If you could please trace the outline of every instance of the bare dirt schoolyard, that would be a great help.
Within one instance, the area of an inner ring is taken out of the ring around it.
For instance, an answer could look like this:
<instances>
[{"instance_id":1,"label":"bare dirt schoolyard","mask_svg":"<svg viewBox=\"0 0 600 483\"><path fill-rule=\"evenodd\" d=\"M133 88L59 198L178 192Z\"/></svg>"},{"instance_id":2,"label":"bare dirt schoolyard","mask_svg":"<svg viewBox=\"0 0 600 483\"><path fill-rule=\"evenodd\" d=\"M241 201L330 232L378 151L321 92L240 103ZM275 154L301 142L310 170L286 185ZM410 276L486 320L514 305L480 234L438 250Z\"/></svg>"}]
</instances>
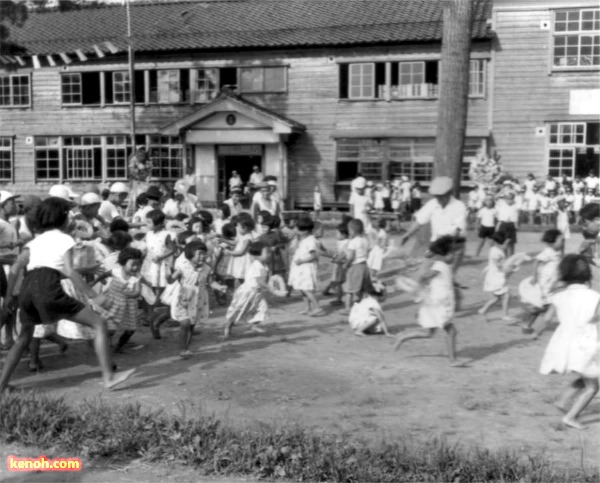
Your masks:
<instances>
[{"instance_id":1,"label":"bare dirt schoolyard","mask_svg":"<svg viewBox=\"0 0 600 483\"><path fill-rule=\"evenodd\" d=\"M568 429L560 423L561 416L552 403L569 381L569 376L541 376L537 369L552 331L547 331L537 342L522 334L519 326L502 321L498 308L492 310L487 324L476 313L487 297L482 291L482 270L486 263L487 249L480 258L467 258L458 278L466 286L463 310L456 316L459 356L467 361L463 368L449 366L441 333L430 340L411 340L394 353L393 340L382 336L355 337L344 318L328 306L329 297L323 300L329 314L316 319L298 314L303 307L298 296L286 299L271 298L271 320L264 335L249 332L239 326L230 340L222 341L220 325L226 308L215 306L210 323L200 329L192 344L196 356L185 361L178 358L176 327L163 330L163 340L153 340L145 327L133 337L145 347L115 359L121 368L139 367L137 374L120 390L108 394L102 390L93 351L84 343L72 343L65 357L58 356L56 346L44 345L42 355L46 371L31 375L23 362L14 376L14 385L66 398L71 402L100 397L111 403L139 402L151 409L163 408L168 412L180 411L183 403L189 413L215 414L234 426L294 423L328 433L343 433L363 439L426 441L438 436L467 447L508 448L527 455L542 453L562 466L596 468L600 451L600 400L596 397L582 417L586 430ZM390 293L383 304L391 332L397 333L414 325L417 307L407 294ZM534 252L540 249L540 233L521 234L517 251ZM514 294L519 281L531 272L531 266L525 266L510 280ZM391 277L405 262L389 262L386 273ZM471 232L467 254L473 255L476 240ZM516 296L511 304L513 313L520 311ZM579 238L576 234L567 249L574 249ZM325 244L333 245L333 237L328 237Z\"/></svg>"}]
</instances>

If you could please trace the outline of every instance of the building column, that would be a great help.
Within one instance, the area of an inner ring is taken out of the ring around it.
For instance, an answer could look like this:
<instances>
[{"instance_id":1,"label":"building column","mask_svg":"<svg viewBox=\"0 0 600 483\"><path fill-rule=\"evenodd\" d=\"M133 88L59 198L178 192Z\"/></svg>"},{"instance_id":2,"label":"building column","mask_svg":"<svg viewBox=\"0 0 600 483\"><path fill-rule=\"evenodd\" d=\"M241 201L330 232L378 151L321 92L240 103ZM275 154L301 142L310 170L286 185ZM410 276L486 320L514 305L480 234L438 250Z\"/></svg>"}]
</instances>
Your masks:
<instances>
[{"instance_id":1,"label":"building column","mask_svg":"<svg viewBox=\"0 0 600 483\"><path fill-rule=\"evenodd\" d=\"M196 188L198 198L201 202L206 201L214 202L217 198L217 163L214 144L197 144L195 147L195 171L197 179L197 184Z\"/></svg>"}]
</instances>

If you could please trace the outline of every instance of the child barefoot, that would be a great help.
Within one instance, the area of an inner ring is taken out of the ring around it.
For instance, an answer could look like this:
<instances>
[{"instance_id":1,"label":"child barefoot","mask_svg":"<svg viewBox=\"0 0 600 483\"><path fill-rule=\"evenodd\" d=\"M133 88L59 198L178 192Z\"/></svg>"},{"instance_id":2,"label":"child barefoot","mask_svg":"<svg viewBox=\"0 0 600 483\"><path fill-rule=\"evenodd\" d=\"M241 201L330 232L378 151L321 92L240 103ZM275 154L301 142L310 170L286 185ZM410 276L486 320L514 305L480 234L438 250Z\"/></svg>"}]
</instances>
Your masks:
<instances>
[{"instance_id":1,"label":"child barefoot","mask_svg":"<svg viewBox=\"0 0 600 483\"><path fill-rule=\"evenodd\" d=\"M310 218L304 217L298 219L296 227L299 234L299 241L298 246L294 254L289 273L288 284L295 290L301 291L306 304L306 309L300 314L308 314L312 316L318 316L325 315L316 296L317 277L318 243L312 233L314 226L313 222Z\"/></svg>"},{"instance_id":2,"label":"child barefoot","mask_svg":"<svg viewBox=\"0 0 600 483\"><path fill-rule=\"evenodd\" d=\"M224 333L225 338L230 336L233 325L241 321L247 321L251 326L251 330L261 333L265 330L256 325L267 320L267 315L268 305L262 293L270 288L267 283L268 273L268 267L270 256L269 248L258 242L251 242L248 248L248 251L253 260L245 274L244 283L240 285L234 294L233 299L226 313L226 321Z\"/></svg>"},{"instance_id":3,"label":"child barefoot","mask_svg":"<svg viewBox=\"0 0 600 483\"><path fill-rule=\"evenodd\" d=\"M491 307L498 302L502 301L503 316L503 320L511 321L508 312L508 306L510 297L510 293L507 284L506 274L504 270L504 265L506 258L505 248L507 242L506 235L502 232L497 232L492 235L492 239L493 245L490 249L488 261L488 265L484 271L485 275L483 290L492 294L494 298L487 302L478 312L487 322L486 313Z\"/></svg>"},{"instance_id":4,"label":"child barefoot","mask_svg":"<svg viewBox=\"0 0 600 483\"><path fill-rule=\"evenodd\" d=\"M337 233L337 240L336 251L331 260L333 265L332 277L330 282L323 294L324 296L331 295L330 289L336 290L335 291L336 298L329 303L335 306L339 306L343 305L342 296L343 295L342 286L345 280L346 272L345 266L347 261L347 256L346 252L349 241L349 235L347 223L341 223L336 227Z\"/></svg>"},{"instance_id":5,"label":"child barefoot","mask_svg":"<svg viewBox=\"0 0 600 483\"><path fill-rule=\"evenodd\" d=\"M7 388L10 378L27 346L30 342L36 325L55 322L65 317L79 324L95 329L96 335L94 342L97 356L100 363L105 388L112 389L129 378L135 370L115 373L112 367L109 338L105 321L87 305L67 295L62 288L61 279L69 277L78 290L97 305L104 305L106 301L103 296L98 296L89 286L84 283L80 275L74 270L72 260L72 249L76 243L66 232L70 207L69 202L60 198L50 197L42 202L36 209L35 217L40 234L28 244L29 254L28 271L24 278L19 298L19 304L22 328L17 340L7 355L0 380L0 394Z\"/></svg>"},{"instance_id":6,"label":"child barefoot","mask_svg":"<svg viewBox=\"0 0 600 483\"><path fill-rule=\"evenodd\" d=\"M567 414L561 419L564 424L581 430L583 425L576 419L598 392L600 371L600 331L598 325L600 321L600 294L590 289L591 273L589 263L583 255L569 254L560 262L559 269L560 280L567 284L567 288L551 296L551 306L544 317L547 323L556 315L559 321L559 325L548 344L541 363L540 373L546 375L554 372L560 374L575 373L578 377L563 394L555 405ZM543 328L536 331L535 338L542 332Z\"/></svg>"},{"instance_id":7,"label":"child barefoot","mask_svg":"<svg viewBox=\"0 0 600 483\"><path fill-rule=\"evenodd\" d=\"M228 255L231 257L230 262L229 275L235 280L235 288L237 288L244 282L244 278L247 271L252 262L252 257L248 251L249 246L252 241L252 236L251 234L255 227L255 223L253 219L249 217L242 217L241 214L237 221L237 236L235 248L232 250L224 248L229 251Z\"/></svg>"},{"instance_id":8,"label":"child barefoot","mask_svg":"<svg viewBox=\"0 0 600 483\"><path fill-rule=\"evenodd\" d=\"M446 334L446 342L449 358L452 365L456 365L458 361L456 357L456 340L457 332L452 321L455 308L455 299L452 276L451 264L453 257L452 249L453 243L453 237L445 236L433 241L429 248L430 256L433 262L427 261L419 278L420 283L425 286L422 303L418 315L418 321L421 329L411 330L398 336L395 346L395 351L407 340L419 338L431 338L438 328L443 328Z\"/></svg>"},{"instance_id":9,"label":"child barefoot","mask_svg":"<svg viewBox=\"0 0 600 483\"><path fill-rule=\"evenodd\" d=\"M171 304L171 318L180 323L180 358L186 358L192 355L189 349L195 325L208 319L209 315L209 302L207 286L210 281L211 268L205 263L208 255L208 250L205 243L198 239L190 241L185 247L184 251L176 260L173 273L171 279L179 282L176 287Z\"/></svg>"},{"instance_id":10,"label":"child barefoot","mask_svg":"<svg viewBox=\"0 0 600 483\"><path fill-rule=\"evenodd\" d=\"M378 334L383 333L389 337L395 337L389 333L386 323L384 314L380 304L374 293L369 293L359 302L354 304L350 312L348 321L356 336L363 336L369 334Z\"/></svg>"},{"instance_id":11,"label":"child barefoot","mask_svg":"<svg viewBox=\"0 0 600 483\"><path fill-rule=\"evenodd\" d=\"M477 211L478 231L478 236L480 240L475 256L478 257L487 239L491 239L494 233L498 214L495 205L494 198L491 196L486 196L482 207Z\"/></svg>"},{"instance_id":12,"label":"child barefoot","mask_svg":"<svg viewBox=\"0 0 600 483\"><path fill-rule=\"evenodd\" d=\"M369 252L367 260L367 265L370 271L370 276L372 281L376 280L378 275L382 268L384 257L388 248L389 240L389 224L387 219L381 218L378 222L378 229L375 236L374 245Z\"/></svg>"},{"instance_id":13,"label":"child barefoot","mask_svg":"<svg viewBox=\"0 0 600 483\"><path fill-rule=\"evenodd\" d=\"M350 240L347 246L347 258L346 265L347 271L346 276L346 280L343 286L343 290L345 294L345 309L342 313L348 315L352 306L355 301L359 300L365 290L369 288L371 284L367 264L368 242L364 235L364 228L362 220L354 219L348 222L348 228Z\"/></svg>"}]
</instances>

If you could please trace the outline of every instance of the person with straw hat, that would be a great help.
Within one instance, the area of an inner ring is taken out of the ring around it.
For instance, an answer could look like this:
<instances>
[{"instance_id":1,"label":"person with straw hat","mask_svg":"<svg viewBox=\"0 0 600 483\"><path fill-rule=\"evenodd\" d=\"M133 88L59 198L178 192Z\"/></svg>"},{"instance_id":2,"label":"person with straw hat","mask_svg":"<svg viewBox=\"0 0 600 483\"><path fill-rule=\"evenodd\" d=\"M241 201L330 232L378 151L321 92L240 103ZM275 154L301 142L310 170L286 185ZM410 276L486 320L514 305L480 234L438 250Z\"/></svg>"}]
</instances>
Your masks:
<instances>
[{"instance_id":1,"label":"person with straw hat","mask_svg":"<svg viewBox=\"0 0 600 483\"><path fill-rule=\"evenodd\" d=\"M444 176L439 176L432 180L429 191L433 198L426 203L420 210L415 213L415 221L400 241L403 245L426 224L431 224L431 242L448 235L454 237L454 251L455 255L451 271L455 274L463 258L465 247L468 210L463 202L455 198L452 194L454 186L451 178Z\"/></svg>"}]
</instances>

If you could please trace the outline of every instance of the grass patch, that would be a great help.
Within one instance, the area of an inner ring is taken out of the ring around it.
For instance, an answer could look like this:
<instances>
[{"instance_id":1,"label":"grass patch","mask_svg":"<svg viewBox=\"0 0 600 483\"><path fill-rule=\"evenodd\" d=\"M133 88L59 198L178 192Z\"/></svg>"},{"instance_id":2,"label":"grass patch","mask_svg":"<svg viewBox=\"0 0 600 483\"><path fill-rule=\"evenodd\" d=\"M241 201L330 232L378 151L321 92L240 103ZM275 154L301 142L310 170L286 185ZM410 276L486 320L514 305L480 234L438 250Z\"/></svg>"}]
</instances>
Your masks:
<instances>
[{"instance_id":1,"label":"grass patch","mask_svg":"<svg viewBox=\"0 0 600 483\"><path fill-rule=\"evenodd\" d=\"M189 407L182 405L180 415L172 416L160 411L150 411L137 404L113 405L101 400L87 401L77 406L69 405L65 400L29 392L21 392L0 397L0 438L7 443L15 443L53 449L94 459L107 458L179 461L195 467L200 475L240 475L271 480L368 482L445 481L560 482L599 481L598 471L587 472L583 469L558 468L542 455L524 456L511 451L490 451L479 448L468 450L458 445L450 445L440 438L424 444L406 444L402 442L383 442L372 444L346 437L317 433L295 426L275 427L263 424L256 430L241 430L228 427L215 418L201 415L188 415Z\"/></svg>"}]
</instances>

